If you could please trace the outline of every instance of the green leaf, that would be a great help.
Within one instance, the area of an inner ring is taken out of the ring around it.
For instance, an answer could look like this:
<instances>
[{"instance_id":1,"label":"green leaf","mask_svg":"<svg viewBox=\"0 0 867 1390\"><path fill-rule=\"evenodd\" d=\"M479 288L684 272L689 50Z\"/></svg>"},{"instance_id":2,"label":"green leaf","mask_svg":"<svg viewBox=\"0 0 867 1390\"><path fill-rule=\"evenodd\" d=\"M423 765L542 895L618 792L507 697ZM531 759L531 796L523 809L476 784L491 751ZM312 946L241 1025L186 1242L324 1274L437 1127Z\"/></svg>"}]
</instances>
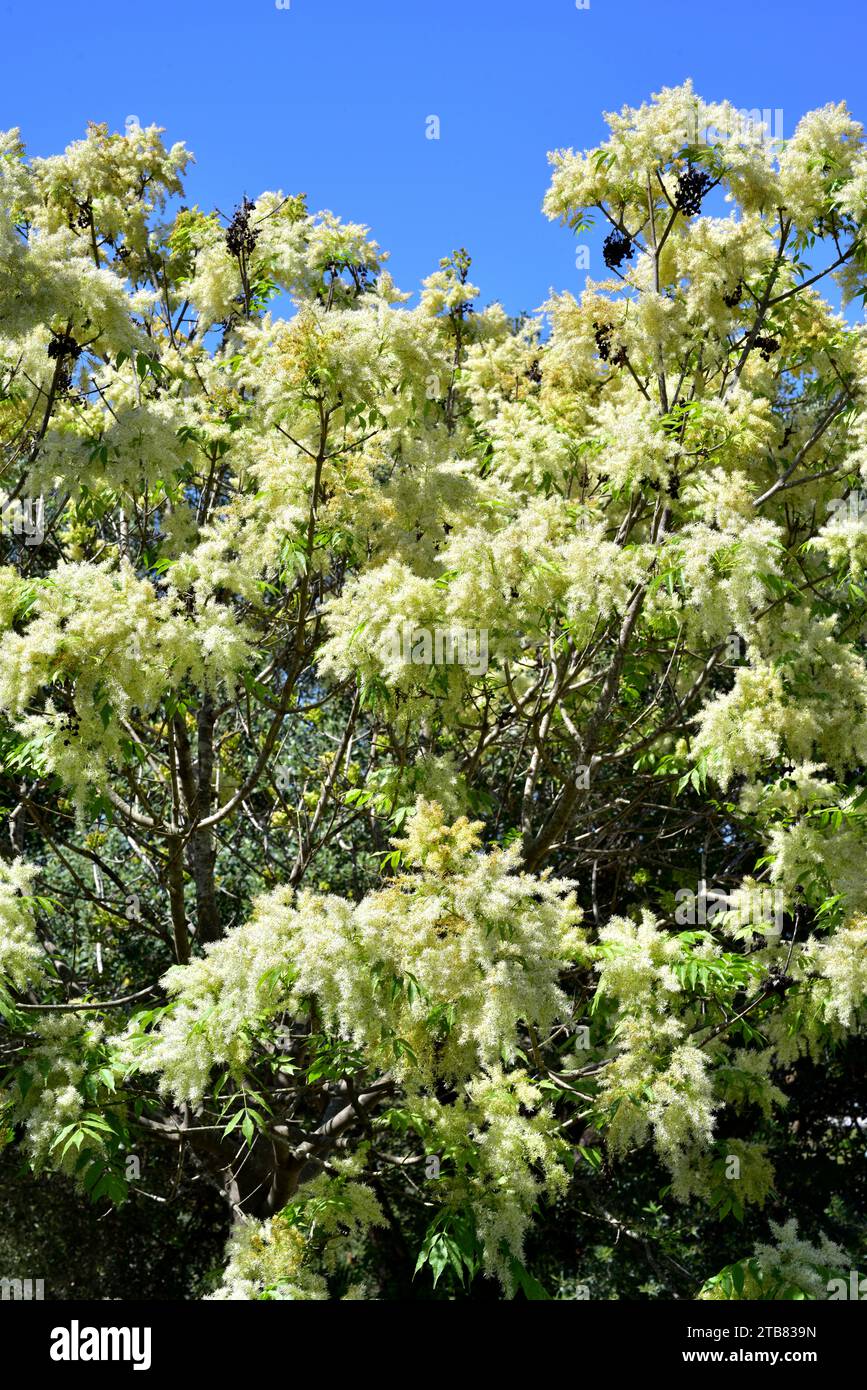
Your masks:
<instances>
[{"instance_id":1,"label":"green leaf","mask_svg":"<svg viewBox=\"0 0 867 1390\"><path fill-rule=\"evenodd\" d=\"M550 1301L551 1297L535 1277L529 1273L523 1265L512 1255L510 1262L512 1272L518 1286L529 1301Z\"/></svg>"}]
</instances>

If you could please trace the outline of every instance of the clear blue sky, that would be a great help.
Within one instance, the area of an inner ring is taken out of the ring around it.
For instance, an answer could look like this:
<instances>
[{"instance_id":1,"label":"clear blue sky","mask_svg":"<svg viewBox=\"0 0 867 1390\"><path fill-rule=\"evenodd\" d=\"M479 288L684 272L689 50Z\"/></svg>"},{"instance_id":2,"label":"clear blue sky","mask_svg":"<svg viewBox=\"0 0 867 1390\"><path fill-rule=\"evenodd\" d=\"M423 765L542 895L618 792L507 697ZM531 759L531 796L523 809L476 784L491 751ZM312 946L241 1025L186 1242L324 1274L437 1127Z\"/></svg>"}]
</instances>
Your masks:
<instances>
[{"instance_id":1,"label":"clear blue sky","mask_svg":"<svg viewBox=\"0 0 867 1390\"><path fill-rule=\"evenodd\" d=\"M229 211L240 198L270 188L307 192L311 209L327 207L346 219L366 222L392 256L390 268L400 286L411 291L453 246L467 245L485 301L500 299L510 312L537 307L552 287L581 289L586 272L576 270L572 237L542 216L539 206L549 178L545 152L559 146L589 147L603 136L602 111L639 103L660 87L692 77L700 94L748 109L783 109L786 136L804 111L841 98L867 124L867 2L859 0L726 0L705 8L689 0L594 0L583 11L571 0L296 0L281 11L272 0L94 0L88 4L41 0L0 0L0 126L19 125L32 154L52 154L83 133L88 118L122 130L129 114L166 127L168 140L183 139L197 156L188 180L188 201ZM442 122L440 141L425 139L425 117L436 113Z\"/></svg>"}]
</instances>

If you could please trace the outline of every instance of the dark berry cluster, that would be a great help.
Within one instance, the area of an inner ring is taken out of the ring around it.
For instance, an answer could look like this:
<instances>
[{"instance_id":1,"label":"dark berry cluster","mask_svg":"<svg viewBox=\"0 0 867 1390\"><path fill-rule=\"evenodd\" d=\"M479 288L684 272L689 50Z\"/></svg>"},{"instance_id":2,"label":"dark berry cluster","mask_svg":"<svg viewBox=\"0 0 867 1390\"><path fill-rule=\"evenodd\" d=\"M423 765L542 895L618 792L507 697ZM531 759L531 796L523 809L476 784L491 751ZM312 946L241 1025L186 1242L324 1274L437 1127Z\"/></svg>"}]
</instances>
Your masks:
<instances>
[{"instance_id":1,"label":"dark berry cluster","mask_svg":"<svg viewBox=\"0 0 867 1390\"><path fill-rule=\"evenodd\" d=\"M53 331L51 340L48 344L46 350L48 357L57 363L54 380L54 389L60 396L69 392L72 385L72 378L71 371L67 368L66 363L74 363L82 353L82 348L73 336L65 332L57 333Z\"/></svg>"},{"instance_id":2,"label":"dark berry cluster","mask_svg":"<svg viewBox=\"0 0 867 1390\"><path fill-rule=\"evenodd\" d=\"M714 180L705 171L688 166L679 176L675 196L675 203L678 210L688 217L700 214L702 200Z\"/></svg>"},{"instance_id":3,"label":"dark berry cluster","mask_svg":"<svg viewBox=\"0 0 867 1390\"><path fill-rule=\"evenodd\" d=\"M754 345L760 349L760 355L764 361L769 361L772 354L776 353L780 347L780 341L771 335L760 335L755 336Z\"/></svg>"},{"instance_id":4,"label":"dark berry cluster","mask_svg":"<svg viewBox=\"0 0 867 1390\"><path fill-rule=\"evenodd\" d=\"M602 252L605 265L610 269L618 269L625 260L631 260L634 253L634 245L630 235L615 228L605 239Z\"/></svg>"},{"instance_id":5,"label":"dark berry cluster","mask_svg":"<svg viewBox=\"0 0 867 1390\"><path fill-rule=\"evenodd\" d=\"M355 263L347 261L334 261L326 262L325 271L335 280L345 271L351 276L358 294L371 290L375 278L371 269L366 263L361 262Z\"/></svg>"},{"instance_id":6,"label":"dark berry cluster","mask_svg":"<svg viewBox=\"0 0 867 1390\"><path fill-rule=\"evenodd\" d=\"M250 228L250 215L255 205L249 200L244 198L241 204L236 210L226 232L226 244L228 252L235 257L248 256L252 253L261 232Z\"/></svg>"},{"instance_id":7,"label":"dark berry cluster","mask_svg":"<svg viewBox=\"0 0 867 1390\"><path fill-rule=\"evenodd\" d=\"M77 218L77 225L81 228L86 228L90 226L92 215L92 204L90 199L86 199L83 203L79 205L80 209Z\"/></svg>"},{"instance_id":8,"label":"dark berry cluster","mask_svg":"<svg viewBox=\"0 0 867 1390\"><path fill-rule=\"evenodd\" d=\"M782 966L772 966L764 980L764 992L784 995L796 982L794 978L786 974Z\"/></svg>"},{"instance_id":9,"label":"dark berry cluster","mask_svg":"<svg viewBox=\"0 0 867 1390\"><path fill-rule=\"evenodd\" d=\"M615 349L612 345L611 337L613 330L611 325L594 321L594 335L600 358L604 362L609 362L613 366L621 366L626 363L627 355L625 347L621 345Z\"/></svg>"},{"instance_id":10,"label":"dark berry cluster","mask_svg":"<svg viewBox=\"0 0 867 1390\"><path fill-rule=\"evenodd\" d=\"M77 360L81 353L81 347L72 335L64 333L54 333L46 349L49 359L57 360L68 357Z\"/></svg>"},{"instance_id":11,"label":"dark berry cluster","mask_svg":"<svg viewBox=\"0 0 867 1390\"><path fill-rule=\"evenodd\" d=\"M542 382L542 374L540 364L538 359L534 359L531 365L526 372L526 377L531 381L537 384Z\"/></svg>"},{"instance_id":12,"label":"dark berry cluster","mask_svg":"<svg viewBox=\"0 0 867 1390\"><path fill-rule=\"evenodd\" d=\"M732 308L739 304L743 297L743 284L739 281L730 292L723 294L723 301L728 307Z\"/></svg>"},{"instance_id":13,"label":"dark berry cluster","mask_svg":"<svg viewBox=\"0 0 867 1390\"><path fill-rule=\"evenodd\" d=\"M66 715L63 728L64 732L68 732L71 736L77 738L80 734L80 721L76 718L70 715ZM63 741L64 746L70 746L71 742L71 738L65 738Z\"/></svg>"}]
</instances>

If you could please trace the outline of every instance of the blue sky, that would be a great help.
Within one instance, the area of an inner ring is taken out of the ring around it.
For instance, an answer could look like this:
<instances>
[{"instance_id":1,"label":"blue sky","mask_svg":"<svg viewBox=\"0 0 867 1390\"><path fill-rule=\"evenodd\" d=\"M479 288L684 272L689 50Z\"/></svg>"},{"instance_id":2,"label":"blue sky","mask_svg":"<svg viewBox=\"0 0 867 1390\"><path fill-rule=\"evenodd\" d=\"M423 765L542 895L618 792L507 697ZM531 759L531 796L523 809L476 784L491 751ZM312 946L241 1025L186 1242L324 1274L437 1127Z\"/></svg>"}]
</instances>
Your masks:
<instances>
[{"instance_id":1,"label":"blue sky","mask_svg":"<svg viewBox=\"0 0 867 1390\"><path fill-rule=\"evenodd\" d=\"M547 150L562 146L588 147L603 137L602 111L646 100L654 90L692 77L700 95L748 109L782 109L784 136L807 109L842 99L867 123L865 0L730 0L705 7L683 0L593 0L581 11L572 0L295 0L282 10L271 0L161 0L31 4L0 2L0 26L4 47L0 126L19 125L32 154L52 154L82 133L89 118L122 130L129 115L167 127L167 140L184 139L197 158L188 178L187 201L229 212L242 196L271 188L307 193L311 209L326 207L349 220L366 222L392 256L389 268L400 286L411 291L455 245L467 245L484 302L499 298L511 313L539 306L551 287L581 289L586 272L576 269L573 237L544 218L539 208L548 181ZM440 140L425 139L426 117L439 116Z\"/></svg>"}]
</instances>

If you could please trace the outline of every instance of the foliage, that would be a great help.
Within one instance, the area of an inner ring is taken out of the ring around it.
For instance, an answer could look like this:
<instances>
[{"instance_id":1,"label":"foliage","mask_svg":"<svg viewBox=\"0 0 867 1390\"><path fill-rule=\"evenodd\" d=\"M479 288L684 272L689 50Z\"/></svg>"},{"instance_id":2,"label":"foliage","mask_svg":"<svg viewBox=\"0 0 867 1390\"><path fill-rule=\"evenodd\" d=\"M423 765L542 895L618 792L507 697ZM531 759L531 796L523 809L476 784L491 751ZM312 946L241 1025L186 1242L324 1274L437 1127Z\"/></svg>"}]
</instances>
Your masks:
<instances>
[{"instance_id":1,"label":"foliage","mask_svg":"<svg viewBox=\"0 0 867 1390\"><path fill-rule=\"evenodd\" d=\"M834 276L846 302L864 296L867 160L861 128L842 104L808 114L783 146L683 85L609 118L610 137L595 151L556 151L544 211L580 232L596 216L606 224L605 277L517 322L481 300L465 249L444 258L411 306L369 231L275 191L240 203L231 218L180 205L189 153L153 127L116 136L96 124L59 157L28 160L16 131L0 140L0 441L5 502L0 573L0 987L3 1133L37 1171L66 1175L95 1205L142 1200L124 1157L148 1143L178 1158L169 1186L196 1213L194 1174L220 1186L235 1216L218 1299L656 1297L821 1297L863 1257L863 1221L846 1194L859 1180L867 955L867 678L865 333L822 298L822 281ZM794 1185L791 1172L809 1158L818 1180Z\"/></svg>"}]
</instances>

